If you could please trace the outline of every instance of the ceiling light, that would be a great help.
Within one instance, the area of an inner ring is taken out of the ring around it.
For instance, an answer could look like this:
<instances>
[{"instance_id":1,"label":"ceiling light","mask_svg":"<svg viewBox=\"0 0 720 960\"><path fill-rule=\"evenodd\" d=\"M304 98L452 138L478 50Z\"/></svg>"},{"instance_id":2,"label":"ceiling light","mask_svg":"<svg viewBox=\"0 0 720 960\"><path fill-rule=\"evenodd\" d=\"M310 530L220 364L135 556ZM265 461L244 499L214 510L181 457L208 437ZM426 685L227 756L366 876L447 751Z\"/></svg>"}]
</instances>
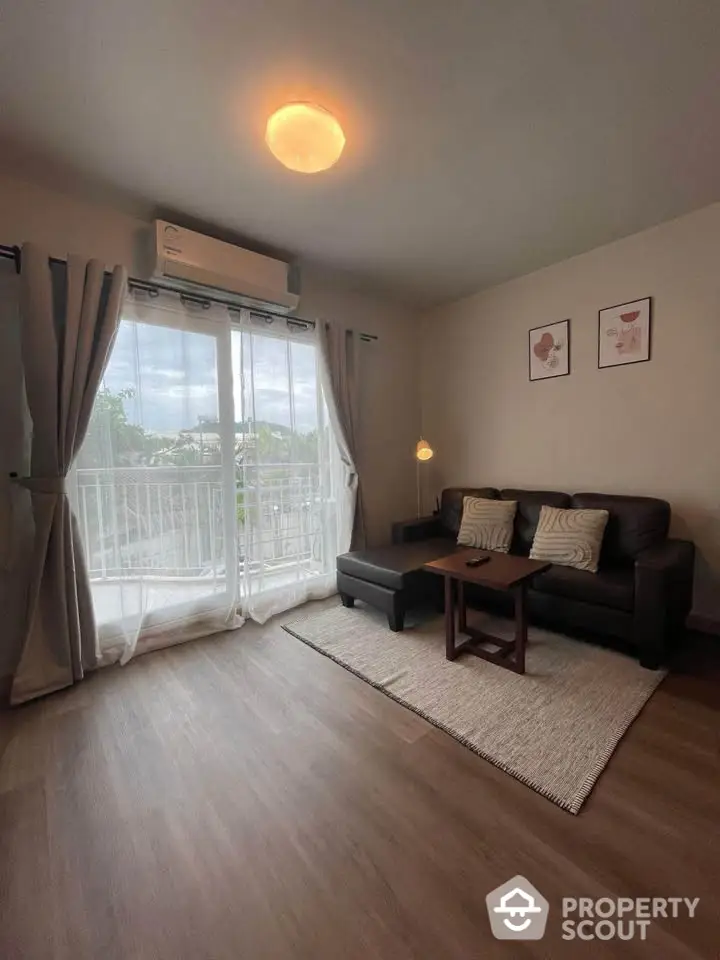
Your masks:
<instances>
[{"instance_id":1,"label":"ceiling light","mask_svg":"<svg viewBox=\"0 0 720 960\"><path fill-rule=\"evenodd\" d=\"M345 146L345 137L341 126L332 114L318 105L307 102L293 102L283 106L270 116L266 130L266 142L273 155L284 165L292 170L304 173L315 173L329 168L337 162Z\"/></svg>"}]
</instances>

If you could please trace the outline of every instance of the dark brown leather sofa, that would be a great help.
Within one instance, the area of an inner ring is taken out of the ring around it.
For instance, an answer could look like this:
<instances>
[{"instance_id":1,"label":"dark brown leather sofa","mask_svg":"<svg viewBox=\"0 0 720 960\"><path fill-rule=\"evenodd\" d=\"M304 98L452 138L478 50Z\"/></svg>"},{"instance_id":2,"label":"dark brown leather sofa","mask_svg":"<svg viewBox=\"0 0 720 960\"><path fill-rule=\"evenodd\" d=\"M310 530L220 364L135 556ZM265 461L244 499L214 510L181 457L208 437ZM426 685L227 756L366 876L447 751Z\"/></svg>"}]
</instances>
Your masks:
<instances>
[{"instance_id":1,"label":"dark brown leather sofa","mask_svg":"<svg viewBox=\"0 0 720 960\"><path fill-rule=\"evenodd\" d=\"M533 540L542 504L566 508L592 508L609 510L598 574L556 565L533 580L528 596L531 620L550 624L572 633L573 629L625 641L636 647L642 664L653 669L665 662L673 639L681 635L692 603L694 545L688 541L669 538L670 505L660 499L590 493L567 494L562 492L485 488L450 488L443 491L439 515L394 524L392 546L346 554L338 558L338 588L344 603L349 606L358 598L386 612L392 630L402 629L404 615L409 606L437 590L436 578L422 570L423 563L455 551L465 495L516 500L518 504L511 552L527 556ZM505 594L479 587L467 590L468 602L478 607L502 610L509 599Z\"/></svg>"}]
</instances>

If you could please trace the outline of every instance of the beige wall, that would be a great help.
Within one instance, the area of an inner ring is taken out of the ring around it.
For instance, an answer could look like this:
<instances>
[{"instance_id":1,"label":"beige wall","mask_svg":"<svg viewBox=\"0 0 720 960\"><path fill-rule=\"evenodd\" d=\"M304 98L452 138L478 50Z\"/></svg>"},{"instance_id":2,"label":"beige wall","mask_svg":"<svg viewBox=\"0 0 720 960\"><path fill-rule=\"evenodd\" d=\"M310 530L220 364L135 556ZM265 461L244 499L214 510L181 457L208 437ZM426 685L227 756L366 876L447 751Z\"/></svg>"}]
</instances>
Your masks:
<instances>
[{"instance_id":1,"label":"beige wall","mask_svg":"<svg viewBox=\"0 0 720 960\"><path fill-rule=\"evenodd\" d=\"M720 203L439 309L424 319L422 380L423 431L438 452L431 466L430 482L434 493L446 485L464 483L653 495L668 499L673 506L673 533L694 539L700 552L696 611L720 614L720 429ZM597 310L647 296L653 296L652 360L648 363L598 370L597 365ZM571 376L530 383L528 379L528 330L533 327L571 317Z\"/></svg>"},{"instance_id":2,"label":"beige wall","mask_svg":"<svg viewBox=\"0 0 720 960\"><path fill-rule=\"evenodd\" d=\"M300 311L304 317L333 319L380 338L375 342L361 344L363 381L361 394L360 469L364 480L366 517L370 543L389 542L391 521L413 515L415 508L415 479L412 452L419 432L420 406L417 378L417 318L405 307L363 291L344 276L309 266L303 268L303 292ZM108 264L124 263L133 275L142 276L151 211L133 211L133 216L111 205L88 201L15 178L0 175L0 243L13 245L30 239L44 245L52 255L63 257L70 252L96 257ZM3 332L0 342L0 407L12 416L4 418L0 456L0 475L21 470L22 431L18 423L18 341L12 318L3 317ZM4 570L0 552L0 602L5 610L18 591L18 570ZM7 497L0 497L0 540L6 539ZM8 655L0 642L0 676L6 670ZM11 270L5 267L0 282L12 284Z\"/></svg>"}]
</instances>

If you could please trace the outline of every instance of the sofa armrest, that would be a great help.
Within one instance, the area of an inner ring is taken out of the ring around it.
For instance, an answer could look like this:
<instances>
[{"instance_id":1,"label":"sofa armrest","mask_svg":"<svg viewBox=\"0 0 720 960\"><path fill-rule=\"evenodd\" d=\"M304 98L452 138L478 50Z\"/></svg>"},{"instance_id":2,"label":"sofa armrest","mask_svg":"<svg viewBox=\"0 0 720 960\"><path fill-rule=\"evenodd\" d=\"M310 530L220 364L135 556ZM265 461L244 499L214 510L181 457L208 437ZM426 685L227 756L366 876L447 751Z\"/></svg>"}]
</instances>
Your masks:
<instances>
[{"instance_id":1,"label":"sofa armrest","mask_svg":"<svg viewBox=\"0 0 720 960\"><path fill-rule=\"evenodd\" d=\"M640 552L635 558L636 575L646 570L660 576L665 579L674 579L680 576L692 575L694 564L695 548L693 543L689 541L669 538L661 543Z\"/></svg>"},{"instance_id":2,"label":"sofa armrest","mask_svg":"<svg viewBox=\"0 0 720 960\"><path fill-rule=\"evenodd\" d=\"M647 652L647 659L651 662L661 662L665 659L671 639L683 630L687 616L692 606L695 546L691 541L669 539L640 552L635 558L635 611L636 633L641 645Z\"/></svg>"},{"instance_id":3,"label":"sofa armrest","mask_svg":"<svg viewBox=\"0 0 720 960\"><path fill-rule=\"evenodd\" d=\"M392 544L398 544L414 542L441 536L442 532L439 518L435 516L429 516L392 523Z\"/></svg>"}]
</instances>

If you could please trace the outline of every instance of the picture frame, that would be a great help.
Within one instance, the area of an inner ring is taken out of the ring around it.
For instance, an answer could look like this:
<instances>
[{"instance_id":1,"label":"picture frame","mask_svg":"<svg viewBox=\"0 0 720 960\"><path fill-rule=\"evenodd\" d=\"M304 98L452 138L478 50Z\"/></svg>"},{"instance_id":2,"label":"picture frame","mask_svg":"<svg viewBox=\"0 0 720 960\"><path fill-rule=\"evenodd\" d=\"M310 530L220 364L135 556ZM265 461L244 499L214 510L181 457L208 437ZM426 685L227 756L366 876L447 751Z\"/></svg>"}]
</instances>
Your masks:
<instances>
[{"instance_id":1,"label":"picture frame","mask_svg":"<svg viewBox=\"0 0 720 960\"><path fill-rule=\"evenodd\" d=\"M651 357L652 329L652 297L648 297L601 309L598 313L598 369L649 361Z\"/></svg>"},{"instance_id":2,"label":"picture frame","mask_svg":"<svg viewBox=\"0 0 720 960\"><path fill-rule=\"evenodd\" d=\"M570 318L530 329L528 333L528 357L529 381L533 381L549 379L570 375Z\"/></svg>"}]
</instances>

